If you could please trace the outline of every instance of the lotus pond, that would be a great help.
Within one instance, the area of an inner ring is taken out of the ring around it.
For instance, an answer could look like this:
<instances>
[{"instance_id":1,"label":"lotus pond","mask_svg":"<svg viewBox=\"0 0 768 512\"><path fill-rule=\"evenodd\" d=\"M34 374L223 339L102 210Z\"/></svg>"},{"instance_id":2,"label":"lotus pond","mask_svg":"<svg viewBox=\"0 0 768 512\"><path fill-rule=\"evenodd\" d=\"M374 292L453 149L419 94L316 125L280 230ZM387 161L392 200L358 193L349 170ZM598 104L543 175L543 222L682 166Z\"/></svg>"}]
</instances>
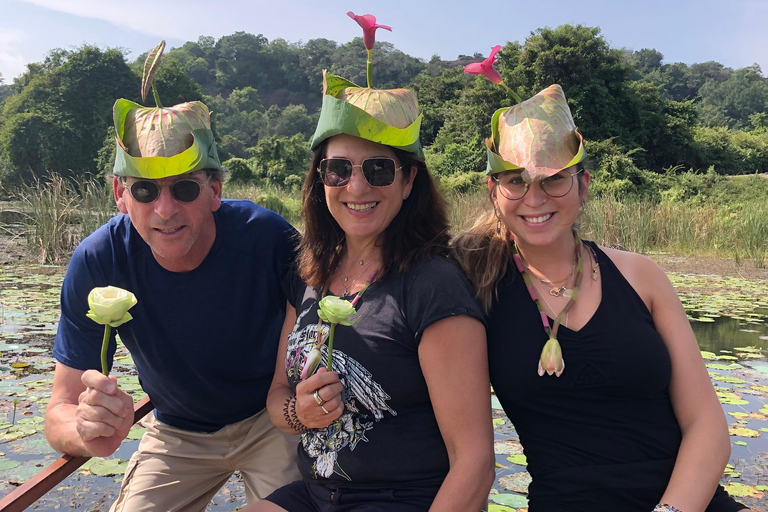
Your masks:
<instances>
[{"instance_id":1,"label":"lotus pond","mask_svg":"<svg viewBox=\"0 0 768 512\"><path fill-rule=\"evenodd\" d=\"M765 296L768 281L715 276L670 274L691 320L711 377L729 421L732 444L731 459L721 482L743 502L757 511L768 512L765 504L768 493L768 349L768 300ZM5 495L57 458L42 434L44 408L51 390L54 365L51 352L58 316L59 291L64 272L64 267L17 264L0 266L0 496ZM106 510L116 497L125 466L144 430L136 425L118 451L108 459L93 459L50 491L32 507L36 510ZM530 478L525 469L525 460L516 432L493 397L497 477L489 500L491 512L525 511L527 506L526 491ZM233 510L246 504L243 487L236 473L214 498L208 511ZM122 388L132 393L137 402L143 395L129 353L121 347L116 355L114 369Z\"/></svg>"}]
</instances>

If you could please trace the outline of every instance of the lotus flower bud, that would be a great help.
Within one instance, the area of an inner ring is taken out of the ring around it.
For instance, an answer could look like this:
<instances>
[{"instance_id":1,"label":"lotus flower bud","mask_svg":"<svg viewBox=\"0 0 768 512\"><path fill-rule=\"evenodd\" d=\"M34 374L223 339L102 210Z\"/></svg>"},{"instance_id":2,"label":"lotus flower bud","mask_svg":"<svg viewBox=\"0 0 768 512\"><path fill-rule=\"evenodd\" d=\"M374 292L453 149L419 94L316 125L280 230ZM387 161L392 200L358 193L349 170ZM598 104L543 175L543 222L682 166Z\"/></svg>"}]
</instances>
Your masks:
<instances>
[{"instance_id":1,"label":"lotus flower bud","mask_svg":"<svg viewBox=\"0 0 768 512\"><path fill-rule=\"evenodd\" d=\"M356 313L355 307L348 301L335 296L329 295L320 300L318 304L320 308L317 315L324 321L333 324L340 324L348 326L352 325L358 320L350 320L350 317Z\"/></svg>"},{"instance_id":2,"label":"lotus flower bud","mask_svg":"<svg viewBox=\"0 0 768 512\"><path fill-rule=\"evenodd\" d=\"M558 340L554 338L550 338L546 343L542 350L538 366L538 372L539 376L543 376L545 372L549 375L555 374L558 378L563 372L565 366L561 348Z\"/></svg>"},{"instance_id":3,"label":"lotus flower bud","mask_svg":"<svg viewBox=\"0 0 768 512\"><path fill-rule=\"evenodd\" d=\"M304 380L309 377L313 375L318 367L321 359L321 353L317 348L313 348L309 353L306 358L300 376L301 380Z\"/></svg>"},{"instance_id":4,"label":"lotus flower bud","mask_svg":"<svg viewBox=\"0 0 768 512\"><path fill-rule=\"evenodd\" d=\"M112 286L100 287L92 289L88 296L89 311L87 312L87 316L99 324L117 327L133 318L127 311L138 302L134 294L126 290Z\"/></svg>"}]
</instances>

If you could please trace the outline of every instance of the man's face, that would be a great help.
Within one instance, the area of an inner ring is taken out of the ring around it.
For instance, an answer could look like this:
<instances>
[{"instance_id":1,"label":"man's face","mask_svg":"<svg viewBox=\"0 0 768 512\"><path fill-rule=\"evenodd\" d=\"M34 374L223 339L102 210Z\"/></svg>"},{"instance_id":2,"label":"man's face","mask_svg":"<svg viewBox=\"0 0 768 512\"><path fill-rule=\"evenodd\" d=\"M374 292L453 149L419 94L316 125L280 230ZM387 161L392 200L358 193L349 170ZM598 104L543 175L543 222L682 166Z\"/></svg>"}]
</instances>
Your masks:
<instances>
[{"instance_id":1,"label":"man's face","mask_svg":"<svg viewBox=\"0 0 768 512\"><path fill-rule=\"evenodd\" d=\"M122 184L119 178L113 179L113 190L118 209L123 213L128 214L134 227L151 249L158 263L169 271L184 272L194 269L204 260L213 244L216 234L213 214L221 205L222 183L217 180L212 180L206 186L207 176L202 170L193 173L150 181L161 187L159 196L154 202L144 203L136 200L131 194L129 188L137 181L145 180L128 176ZM171 192L171 188L177 181L190 179L197 181L201 186L200 195L192 202L182 202L175 198Z\"/></svg>"}]
</instances>

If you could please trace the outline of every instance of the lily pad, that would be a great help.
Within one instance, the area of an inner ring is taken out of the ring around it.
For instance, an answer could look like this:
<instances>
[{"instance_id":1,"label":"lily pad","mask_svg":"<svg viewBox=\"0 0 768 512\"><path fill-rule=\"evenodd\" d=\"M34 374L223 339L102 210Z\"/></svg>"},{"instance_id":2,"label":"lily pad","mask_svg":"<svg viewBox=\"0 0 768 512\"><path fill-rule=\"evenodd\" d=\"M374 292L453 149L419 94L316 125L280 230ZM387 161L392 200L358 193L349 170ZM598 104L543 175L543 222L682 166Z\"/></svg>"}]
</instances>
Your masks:
<instances>
[{"instance_id":1,"label":"lily pad","mask_svg":"<svg viewBox=\"0 0 768 512\"><path fill-rule=\"evenodd\" d=\"M502 493L492 496L492 501L498 504L513 507L528 507L528 499L524 496L519 495L517 494Z\"/></svg>"},{"instance_id":2,"label":"lily pad","mask_svg":"<svg viewBox=\"0 0 768 512\"><path fill-rule=\"evenodd\" d=\"M490 504L488 507L488 512L515 512L517 511L513 508L501 505L495 504Z\"/></svg>"},{"instance_id":3,"label":"lily pad","mask_svg":"<svg viewBox=\"0 0 768 512\"><path fill-rule=\"evenodd\" d=\"M129 432L126 438L132 440L140 440L146 431L148 429L144 428L132 428Z\"/></svg>"},{"instance_id":4,"label":"lily pad","mask_svg":"<svg viewBox=\"0 0 768 512\"><path fill-rule=\"evenodd\" d=\"M759 497L761 493L753 487L749 485L737 482L729 482L724 486L726 491L732 496L737 497Z\"/></svg>"},{"instance_id":5,"label":"lily pad","mask_svg":"<svg viewBox=\"0 0 768 512\"><path fill-rule=\"evenodd\" d=\"M512 491L522 494L528 494L528 487L531 483L532 479L529 473L526 471L503 476L498 481L499 485L505 490Z\"/></svg>"},{"instance_id":6,"label":"lily pad","mask_svg":"<svg viewBox=\"0 0 768 512\"><path fill-rule=\"evenodd\" d=\"M523 454L512 454L507 457L507 460L515 464L523 466L527 465L527 460L525 455Z\"/></svg>"},{"instance_id":7,"label":"lily pad","mask_svg":"<svg viewBox=\"0 0 768 512\"><path fill-rule=\"evenodd\" d=\"M127 467L128 461L115 458L111 459L107 459L99 461L90 466L89 471L95 475L104 476L111 476L122 475Z\"/></svg>"},{"instance_id":8,"label":"lily pad","mask_svg":"<svg viewBox=\"0 0 768 512\"><path fill-rule=\"evenodd\" d=\"M1 459L0 460L0 471L4 471L17 467L20 463L17 461L3 458Z\"/></svg>"},{"instance_id":9,"label":"lily pad","mask_svg":"<svg viewBox=\"0 0 768 512\"><path fill-rule=\"evenodd\" d=\"M729 427L729 433L731 436L735 436L753 438L760 437L760 433L756 430L748 428L742 427Z\"/></svg>"}]
</instances>

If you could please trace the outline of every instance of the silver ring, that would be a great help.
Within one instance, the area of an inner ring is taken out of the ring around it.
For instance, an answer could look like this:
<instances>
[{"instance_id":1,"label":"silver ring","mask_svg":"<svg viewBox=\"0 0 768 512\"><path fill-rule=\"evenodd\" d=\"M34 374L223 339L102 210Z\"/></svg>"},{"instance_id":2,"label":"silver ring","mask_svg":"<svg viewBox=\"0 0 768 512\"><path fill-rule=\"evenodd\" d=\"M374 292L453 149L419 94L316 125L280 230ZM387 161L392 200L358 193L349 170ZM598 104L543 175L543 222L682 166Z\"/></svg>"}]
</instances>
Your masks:
<instances>
[{"instance_id":1,"label":"silver ring","mask_svg":"<svg viewBox=\"0 0 768 512\"><path fill-rule=\"evenodd\" d=\"M324 406L324 404L321 404L321 408L325 414L329 414L329 412Z\"/></svg>"},{"instance_id":2,"label":"silver ring","mask_svg":"<svg viewBox=\"0 0 768 512\"><path fill-rule=\"evenodd\" d=\"M325 402L319 395L319 389L314 391L314 399L316 402L316 403L322 407Z\"/></svg>"}]
</instances>

